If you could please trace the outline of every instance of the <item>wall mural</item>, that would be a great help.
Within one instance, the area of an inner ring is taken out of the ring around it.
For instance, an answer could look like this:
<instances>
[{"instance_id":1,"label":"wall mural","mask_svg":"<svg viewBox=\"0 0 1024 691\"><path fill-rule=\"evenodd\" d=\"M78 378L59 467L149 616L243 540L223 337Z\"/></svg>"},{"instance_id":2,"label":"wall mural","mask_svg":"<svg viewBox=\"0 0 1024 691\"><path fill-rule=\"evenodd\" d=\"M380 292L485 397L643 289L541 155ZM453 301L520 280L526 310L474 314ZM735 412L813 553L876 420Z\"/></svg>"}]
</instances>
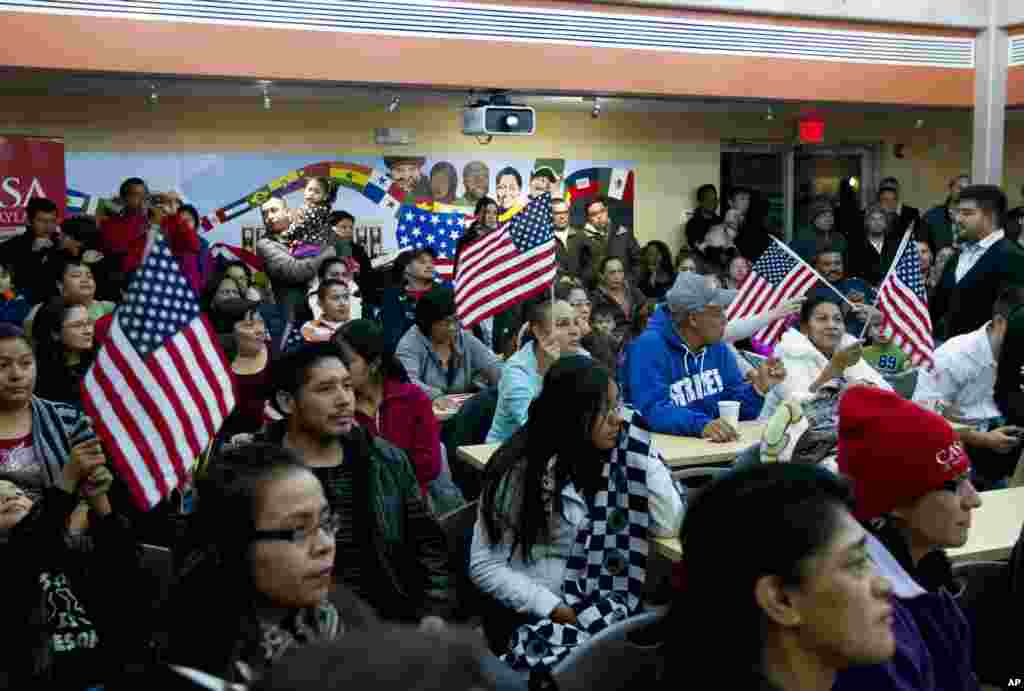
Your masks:
<instances>
[{"instance_id":1,"label":"wall mural","mask_svg":"<svg viewBox=\"0 0 1024 691\"><path fill-rule=\"evenodd\" d=\"M572 201L572 225L583 226L586 217L580 199L603 194L614 200L610 210L615 222L632 227L635 178L633 162L558 159L526 159L497 156L444 156L401 154L384 156L219 154L156 154L67 152L68 213L101 213L117 206L116 191L125 177L138 176L147 182L152 193L173 191L200 211L205 238L210 242L249 247L263 234L263 219L259 207L272 197L283 198L291 209L303 205L303 189L308 177L329 177L339 187L334 209L345 210L356 216L356 235L373 257L386 257L398 249L397 230L404 205L436 213L472 215L477 199L488 195L510 214L523 206L530 195L547 191Z\"/></svg>"}]
</instances>

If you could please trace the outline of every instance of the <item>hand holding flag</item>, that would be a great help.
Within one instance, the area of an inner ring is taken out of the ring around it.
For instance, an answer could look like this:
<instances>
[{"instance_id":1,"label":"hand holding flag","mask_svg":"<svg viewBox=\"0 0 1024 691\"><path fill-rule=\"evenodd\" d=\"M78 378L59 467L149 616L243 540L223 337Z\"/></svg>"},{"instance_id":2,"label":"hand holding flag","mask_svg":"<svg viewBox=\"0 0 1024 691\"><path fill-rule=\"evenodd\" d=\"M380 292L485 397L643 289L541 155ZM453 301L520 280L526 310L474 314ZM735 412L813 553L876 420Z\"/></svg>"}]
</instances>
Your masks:
<instances>
[{"instance_id":1,"label":"hand holding flag","mask_svg":"<svg viewBox=\"0 0 1024 691\"><path fill-rule=\"evenodd\" d=\"M82 401L121 476L127 483L134 502L144 511L151 508L188 478L188 470L219 429L236 402L229 366L208 318L200 311L198 301L165 241L159 239L152 248L130 284L123 304L114 313L108 337L82 383Z\"/></svg>"},{"instance_id":2,"label":"hand holding flag","mask_svg":"<svg viewBox=\"0 0 1024 691\"><path fill-rule=\"evenodd\" d=\"M737 295L726 310L726 319L731 320L752 318L767 314L788 302L805 295L820 277L809 265L777 239L771 237L771 244L752 266L749 274L740 287ZM781 336L786 321L786 317L779 317L757 332L754 337L773 346Z\"/></svg>"}]
</instances>

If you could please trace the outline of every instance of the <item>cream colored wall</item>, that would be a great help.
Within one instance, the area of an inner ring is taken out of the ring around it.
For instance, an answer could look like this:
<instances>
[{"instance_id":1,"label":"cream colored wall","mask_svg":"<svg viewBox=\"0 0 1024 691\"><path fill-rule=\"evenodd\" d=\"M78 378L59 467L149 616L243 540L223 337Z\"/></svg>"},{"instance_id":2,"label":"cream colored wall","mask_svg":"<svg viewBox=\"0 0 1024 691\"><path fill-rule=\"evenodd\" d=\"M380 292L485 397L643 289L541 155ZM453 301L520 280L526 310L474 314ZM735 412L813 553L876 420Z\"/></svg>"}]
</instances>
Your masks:
<instances>
[{"instance_id":1,"label":"cream colored wall","mask_svg":"<svg viewBox=\"0 0 1024 691\"><path fill-rule=\"evenodd\" d=\"M643 241L660 238L676 249L681 241L679 222L683 211L693 207L692 193L700 183L719 181L720 141L731 138L783 140L793 135L792 120L782 115L767 123L759 113L606 113L594 120L588 112L538 112L538 133L532 137L497 139L486 148L461 133L456 109L404 106L396 113L341 103L288 103L275 100L272 111L264 111L257 100L210 102L162 99L155 110L135 99L5 97L0 103L0 132L61 135L71 151L202 151L333 152L368 155L396 151L373 144L374 127L402 127L416 130L416 144L407 150L431 154L463 154L480 152L488 156L532 157L559 155L569 158L601 160L629 159L637 162L636 234ZM885 142L881 174L900 178L906 202L925 209L943 198L947 179L970 168L970 115L966 113L826 113L827 142ZM1006 168L1020 179L1024 157L1017 157ZM895 143L905 144L905 159L897 159L891 154ZM1021 127L1008 128L1008 136L1023 140ZM913 126L918 118L926 120L922 129Z\"/></svg>"}]
</instances>

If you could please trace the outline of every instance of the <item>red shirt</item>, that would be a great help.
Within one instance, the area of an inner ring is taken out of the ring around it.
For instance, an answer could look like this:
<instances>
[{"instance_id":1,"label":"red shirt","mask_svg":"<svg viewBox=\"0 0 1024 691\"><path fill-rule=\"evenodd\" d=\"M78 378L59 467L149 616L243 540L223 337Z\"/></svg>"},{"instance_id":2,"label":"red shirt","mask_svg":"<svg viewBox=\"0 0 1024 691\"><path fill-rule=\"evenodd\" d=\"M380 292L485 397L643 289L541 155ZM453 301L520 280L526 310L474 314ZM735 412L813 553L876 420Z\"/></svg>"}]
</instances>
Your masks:
<instances>
[{"instance_id":1,"label":"red shirt","mask_svg":"<svg viewBox=\"0 0 1024 691\"><path fill-rule=\"evenodd\" d=\"M431 402L424 391L414 384L388 380L384 384L384 396L376 420L357 412L356 419L360 426L383 438L406 453L415 470L424 497L427 485L439 475L441 468L440 428L434 414Z\"/></svg>"},{"instance_id":2,"label":"red shirt","mask_svg":"<svg viewBox=\"0 0 1024 691\"><path fill-rule=\"evenodd\" d=\"M101 227L104 250L121 258L121 270L126 273L133 271L141 265L148 237L150 225L147 218L142 214L130 215L119 214L104 218Z\"/></svg>"}]
</instances>

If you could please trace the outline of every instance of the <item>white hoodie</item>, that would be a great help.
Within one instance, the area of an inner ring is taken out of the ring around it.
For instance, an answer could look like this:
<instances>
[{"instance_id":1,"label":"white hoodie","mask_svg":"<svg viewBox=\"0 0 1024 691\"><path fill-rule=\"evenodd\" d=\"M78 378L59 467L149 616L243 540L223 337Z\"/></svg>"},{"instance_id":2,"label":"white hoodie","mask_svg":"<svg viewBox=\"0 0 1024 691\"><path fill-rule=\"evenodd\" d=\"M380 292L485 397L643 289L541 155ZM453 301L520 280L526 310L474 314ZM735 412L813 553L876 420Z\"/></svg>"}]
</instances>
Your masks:
<instances>
[{"instance_id":1,"label":"white hoodie","mask_svg":"<svg viewBox=\"0 0 1024 691\"><path fill-rule=\"evenodd\" d=\"M789 329L784 333L775 349L774 355L782 361L786 371L786 375L784 381L775 386L767 395L760 415L761 420L769 418L781 402L790 398L802 399L810 395L810 387L829 363L829 359L803 334L798 329ZM849 382L861 380L887 390L893 390L881 374L862 358L856 363L847 369L843 375ZM839 349L847 348L855 343L857 339L845 332L840 342Z\"/></svg>"}]
</instances>

